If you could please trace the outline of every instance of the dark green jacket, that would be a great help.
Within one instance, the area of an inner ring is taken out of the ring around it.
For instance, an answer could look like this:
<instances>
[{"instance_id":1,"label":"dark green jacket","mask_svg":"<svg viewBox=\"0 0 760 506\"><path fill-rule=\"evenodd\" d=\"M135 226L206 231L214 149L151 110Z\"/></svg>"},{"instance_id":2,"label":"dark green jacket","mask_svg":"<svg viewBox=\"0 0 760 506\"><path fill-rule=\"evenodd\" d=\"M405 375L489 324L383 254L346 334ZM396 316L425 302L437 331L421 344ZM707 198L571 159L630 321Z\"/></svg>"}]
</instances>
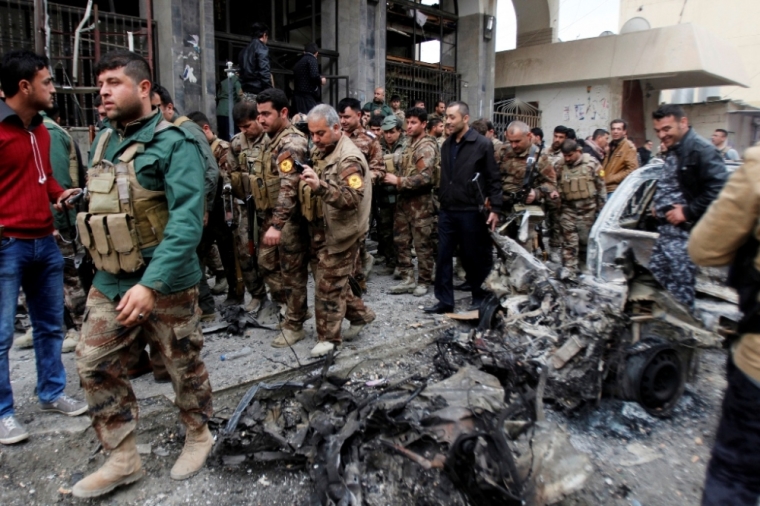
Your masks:
<instances>
[{"instance_id":1,"label":"dark green jacket","mask_svg":"<svg viewBox=\"0 0 760 506\"><path fill-rule=\"evenodd\" d=\"M206 210L210 213L213 207L214 198L216 193L217 182L219 175L219 168L208 141L202 128L196 123L190 120L182 123L180 127L190 134L197 142L200 147L202 157L205 163L204 188L206 203ZM181 117L175 112L171 121L174 122Z\"/></svg>"},{"instance_id":2,"label":"dark green jacket","mask_svg":"<svg viewBox=\"0 0 760 506\"><path fill-rule=\"evenodd\" d=\"M113 275L100 270L96 273L93 284L99 290L113 300L138 283L164 294L179 292L198 284L202 276L196 252L202 234L204 167L197 141L184 130L173 126L155 133L156 126L163 118L158 110L154 110L150 115L127 125L123 130L115 128L104 154L104 158L115 164L126 148L135 142L145 143L145 150L134 158L135 169L138 181L145 189L156 191L165 191L169 209L169 220L165 229L163 239L159 245L142 251L144 257L150 258L149 266L140 274ZM97 146L100 137L108 128L101 130L92 145Z\"/></svg>"},{"instance_id":3,"label":"dark green jacket","mask_svg":"<svg viewBox=\"0 0 760 506\"><path fill-rule=\"evenodd\" d=\"M381 109L383 117L386 117L394 114L392 110L388 105L384 103L382 104L378 104L373 101L365 103L362 109L364 111L368 111L373 114L376 109Z\"/></svg>"},{"instance_id":4,"label":"dark green jacket","mask_svg":"<svg viewBox=\"0 0 760 506\"><path fill-rule=\"evenodd\" d=\"M71 168L72 170L71 161L72 147L73 140L65 130L43 112L41 112L43 119L43 123L49 132L51 140L50 151L50 159L53 172L53 176L60 186L65 190L76 187L72 181ZM59 231L65 230L76 225L76 214L75 210L68 211L69 221L66 220L66 214L55 210L51 206L51 210L53 215L55 228Z\"/></svg>"},{"instance_id":5,"label":"dark green jacket","mask_svg":"<svg viewBox=\"0 0 760 506\"><path fill-rule=\"evenodd\" d=\"M242 87L239 79L236 75L231 78L228 78L220 82L219 91L217 95L218 102L217 103L216 115L225 117L229 116L229 84L231 79L233 86L233 106L240 102L242 91Z\"/></svg>"}]
</instances>

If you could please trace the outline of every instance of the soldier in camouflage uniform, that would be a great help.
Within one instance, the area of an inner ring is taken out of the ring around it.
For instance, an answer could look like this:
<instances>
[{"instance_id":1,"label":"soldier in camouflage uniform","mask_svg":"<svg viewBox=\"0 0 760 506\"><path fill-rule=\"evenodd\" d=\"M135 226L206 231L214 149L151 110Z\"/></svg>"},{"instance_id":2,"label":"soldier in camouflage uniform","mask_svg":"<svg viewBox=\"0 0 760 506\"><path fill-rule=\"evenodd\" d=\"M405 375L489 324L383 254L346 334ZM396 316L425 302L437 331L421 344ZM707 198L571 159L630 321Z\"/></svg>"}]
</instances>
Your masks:
<instances>
[{"instance_id":1,"label":"soldier in camouflage uniform","mask_svg":"<svg viewBox=\"0 0 760 506\"><path fill-rule=\"evenodd\" d=\"M233 203L228 203L229 197L225 198L227 220L233 227L235 250L245 287L251 296L251 300L245 308L247 312L257 312L266 297L265 279L259 266L256 251L260 244L255 244L256 230L251 231L249 227L254 226L250 221L245 201L252 198L248 176L254 174L263 161L263 154L268 138L257 120L258 114L257 105L253 102L241 102L233 108L233 120L240 132L233 137L227 157ZM282 285L280 271L270 273L270 279L275 279L274 287ZM262 223L266 213L260 209L257 213L257 222ZM275 301L281 304L287 303L284 297ZM252 209L259 209L255 204ZM260 202L263 209L265 203ZM273 299L276 291L272 291Z\"/></svg>"},{"instance_id":2,"label":"soldier in camouflage uniform","mask_svg":"<svg viewBox=\"0 0 760 506\"><path fill-rule=\"evenodd\" d=\"M304 134L291 125L288 119L288 100L284 92L278 89L268 89L257 96L258 120L270 139L264 151L262 168L270 207L260 229L264 232L259 251L259 265L275 300L286 300L286 311L280 334L271 344L275 347L286 347L304 338L303 324L307 317L307 293L309 245L307 225L302 216L298 200L299 170L295 162L304 163L308 158L308 142ZM281 285L277 285L277 271L281 271Z\"/></svg>"},{"instance_id":3,"label":"soldier in camouflage uniform","mask_svg":"<svg viewBox=\"0 0 760 506\"><path fill-rule=\"evenodd\" d=\"M75 234L76 217L74 211L64 211L63 213L53 212L54 224L58 233L55 235L58 246L65 260L64 269L64 306L70 317L64 319L70 326L67 330L62 347L62 353L73 352L79 339L79 330L84 310L86 296L74 260L77 248L82 248L75 244ZM44 125L50 134L51 141L50 154L53 176L63 189L77 188L85 182L80 180L80 162L75 142L68 133L46 114L42 113ZM33 344L29 338L29 347Z\"/></svg>"},{"instance_id":4,"label":"soldier in camouflage uniform","mask_svg":"<svg viewBox=\"0 0 760 506\"><path fill-rule=\"evenodd\" d=\"M436 141L440 149L442 145L446 138L444 131L445 127L444 120L437 118L431 119L429 116L426 128L428 135L432 136Z\"/></svg>"},{"instance_id":5,"label":"soldier in camouflage uniform","mask_svg":"<svg viewBox=\"0 0 760 506\"><path fill-rule=\"evenodd\" d=\"M406 111L408 143L401 153L398 174L386 174L384 182L395 185L399 195L394 218L394 240L398 256L398 265L403 281L390 289L391 294L412 293L416 296L425 296L433 280L434 249L431 237L434 225L433 184L440 167L440 152L434 139L426 134L425 130L427 115L425 109L413 108ZM411 253L412 243L416 251L418 263L418 281L415 282Z\"/></svg>"},{"instance_id":6,"label":"soldier in camouflage uniform","mask_svg":"<svg viewBox=\"0 0 760 506\"><path fill-rule=\"evenodd\" d=\"M560 264L561 256L560 251L562 240L562 232L559 220L561 212L561 203L559 199L550 199L545 202L546 216L546 225L548 232L549 238L550 253L552 261ZM564 164L564 158L561 151L561 145L567 138L568 128L562 125L558 125L554 130L553 135L553 141L551 145L548 149L548 156L551 164L554 168L559 164Z\"/></svg>"},{"instance_id":7,"label":"soldier in camouflage uniform","mask_svg":"<svg viewBox=\"0 0 760 506\"><path fill-rule=\"evenodd\" d=\"M384 257L386 267L395 269L397 261L397 254L394 243L394 217L398 192L394 185L380 183L374 188L373 195L375 202L375 218L378 240L378 255ZM387 116L382 124L383 136L380 142L387 173L395 173L395 166L398 161L407 141L405 134L401 131L401 123L396 116Z\"/></svg>"},{"instance_id":8,"label":"soldier in camouflage uniform","mask_svg":"<svg viewBox=\"0 0 760 506\"><path fill-rule=\"evenodd\" d=\"M533 145L533 136L528 125L519 121L514 121L508 125L506 133L508 142L504 144L495 155L501 176L506 214L511 213L513 205L532 204L538 204L544 201L558 198L556 191L556 176L555 171L547 155L542 153L536 163L536 174L533 180L533 186L523 202L516 202L516 193L522 189L526 178L527 163L529 156L538 156L538 148ZM535 252L536 234L534 228L530 227L528 240L519 243L530 252ZM518 224L513 221L513 226L508 229L508 235L517 240Z\"/></svg>"},{"instance_id":9,"label":"soldier in camouflage uniform","mask_svg":"<svg viewBox=\"0 0 760 506\"><path fill-rule=\"evenodd\" d=\"M98 270L87 300L81 339L76 350L77 369L90 407L89 412L97 437L110 455L102 467L73 485L73 495L81 498L98 497L120 486L139 480L144 474L134 438L139 408L124 365L129 349L139 335L145 335L151 347L158 349L169 373L181 419L187 429L184 449L170 472L173 479L186 480L202 468L214 442L207 423L213 412L211 386L201 355L203 337L199 323L198 286L202 274L198 262L193 260L203 230L204 164L197 142L185 131L170 124L150 105L150 69L143 57L127 51L116 51L106 54L94 69L112 126L100 131L94 142L88 175L89 210L77 216L78 231ZM103 246L119 244L118 250Z\"/></svg>"},{"instance_id":10,"label":"soldier in camouflage uniform","mask_svg":"<svg viewBox=\"0 0 760 506\"><path fill-rule=\"evenodd\" d=\"M370 170L373 186L379 183L385 177L385 166L383 161L382 150L379 142L372 133L365 130L361 124L361 105L358 100L351 98L343 98L338 105L338 111L342 129L364 155ZM374 259L366 249L366 239L360 243L359 254L357 258L357 267L354 273L355 278L365 293L367 288L366 281L371 271Z\"/></svg>"},{"instance_id":11,"label":"soldier in camouflage uniform","mask_svg":"<svg viewBox=\"0 0 760 506\"><path fill-rule=\"evenodd\" d=\"M207 116L197 110L187 116L202 128L220 171L213 209L209 214L209 226L205 227L200 247L200 255L203 265L212 268L216 277L216 283L211 292L218 295L228 291L228 295L225 305L240 304L244 302L242 289L243 279L235 257L232 230L226 223L227 208L229 207L230 169L228 162L229 143L217 137L212 130ZM214 263L221 262L221 268Z\"/></svg>"},{"instance_id":12,"label":"soldier in camouflage uniform","mask_svg":"<svg viewBox=\"0 0 760 506\"><path fill-rule=\"evenodd\" d=\"M361 298L353 294L349 284L359 247L368 230L372 194L371 173L362 153L341 130L337 113L331 106L322 104L317 106L309 112L308 123L315 149L312 153L315 168L306 168L301 176L299 194L304 215L309 222L313 271L315 278L315 302L318 342L311 352L313 358L327 354L344 340L354 339L366 324L371 323L375 318L374 312L365 306ZM344 317L352 323L341 338L341 324Z\"/></svg>"},{"instance_id":13,"label":"soldier in camouflage uniform","mask_svg":"<svg viewBox=\"0 0 760 506\"><path fill-rule=\"evenodd\" d=\"M575 140L569 139L563 142L561 149L565 164L557 164L557 175L558 189L562 204L560 222L562 229L562 253L564 266L574 274L578 273L581 250L586 248L590 231L598 215L606 201L606 189L604 180L600 173L601 166L597 159L586 153L582 153L582 148Z\"/></svg>"}]
</instances>

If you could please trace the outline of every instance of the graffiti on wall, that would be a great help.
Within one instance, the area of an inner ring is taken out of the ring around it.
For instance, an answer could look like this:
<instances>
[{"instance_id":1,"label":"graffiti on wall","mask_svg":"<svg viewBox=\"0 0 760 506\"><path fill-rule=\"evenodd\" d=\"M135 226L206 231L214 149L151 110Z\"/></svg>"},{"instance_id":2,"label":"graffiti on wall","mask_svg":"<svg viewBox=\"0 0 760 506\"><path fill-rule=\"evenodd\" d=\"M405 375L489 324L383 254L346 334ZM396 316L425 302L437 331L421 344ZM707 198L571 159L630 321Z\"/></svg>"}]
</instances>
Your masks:
<instances>
[{"instance_id":1,"label":"graffiti on wall","mask_svg":"<svg viewBox=\"0 0 760 506\"><path fill-rule=\"evenodd\" d=\"M599 86L588 86L586 89L586 96L582 98L578 97L573 103L563 106L562 117L568 127L575 129L578 137L583 138L591 135L593 131L599 128L608 129L609 115L609 101L606 95L607 88Z\"/></svg>"},{"instance_id":2,"label":"graffiti on wall","mask_svg":"<svg viewBox=\"0 0 760 506\"><path fill-rule=\"evenodd\" d=\"M178 63L179 62L185 61L185 66L183 72L179 75L184 82L196 83L198 79L195 74L195 66L200 65L200 59L201 49L199 45L200 39L198 35L191 35L189 39L185 42L192 47L187 51L180 52L177 58Z\"/></svg>"}]
</instances>

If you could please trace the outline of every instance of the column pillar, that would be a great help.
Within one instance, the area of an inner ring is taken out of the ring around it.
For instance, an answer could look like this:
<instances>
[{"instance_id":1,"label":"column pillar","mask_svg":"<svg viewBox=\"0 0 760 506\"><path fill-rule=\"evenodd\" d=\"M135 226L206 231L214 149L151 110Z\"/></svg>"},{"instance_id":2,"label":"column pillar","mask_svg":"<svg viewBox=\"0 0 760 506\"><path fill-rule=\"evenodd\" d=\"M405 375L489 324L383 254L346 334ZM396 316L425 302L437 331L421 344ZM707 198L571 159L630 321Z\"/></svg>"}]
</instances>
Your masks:
<instances>
[{"instance_id":1,"label":"column pillar","mask_svg":"<svg viewBox=\"0 0 760 506\"><path fill-rule=\"evenodd\" d=\"M491 40L484 39L486 15L495 16L496 8L496 0L484 0L480 2L469 1L460 3L460 11L457 29L457 71L461 77L461 99L469 105L471 119L476 119L482 117L490 118L493 110L495 67L495 43L496 31L500 28L496 19Z\"/></svg>"},{"instance_id":2,"label":"column pillar","mask_svg":"<svg viewBox=\"0 0 760 506\"><path fill-rule=\"evenodd\" d=\"M182 114L200 110L205 113L214 125L215 118L216 71L214 35L213 0L154 0L153 14L157 24L158 40L156 51L159 63L156 73L160 82L171 94L177 109Z\"/></svg>"}]
</instances>

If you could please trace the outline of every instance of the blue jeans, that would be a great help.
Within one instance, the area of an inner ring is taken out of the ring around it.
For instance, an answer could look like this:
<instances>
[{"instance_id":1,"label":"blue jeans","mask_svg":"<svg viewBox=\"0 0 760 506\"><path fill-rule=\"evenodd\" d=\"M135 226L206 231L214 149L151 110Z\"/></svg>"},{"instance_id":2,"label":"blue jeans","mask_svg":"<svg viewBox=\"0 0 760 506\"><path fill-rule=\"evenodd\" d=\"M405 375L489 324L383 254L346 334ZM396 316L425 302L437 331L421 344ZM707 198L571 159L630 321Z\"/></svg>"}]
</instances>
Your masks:
<instances>
[{"instance_id":1,"label":"blue jeans","mask_svg":"<svg viewBox=\"0 0 760 506\"><path fill-rule=\"evenodd\" d=\"M13 414L13 394L10 381L8 352L13 343L14 325L19 288L24 289L33 330L37 375L37 392L40 401L45 403L54 402L62 394L66 384L66 374L61 358L61 351L63 339L63 273L64 261L53 236L49 236L39 239L30 240L11 238L5 238L0 241L0 419Z\"/></svg>"}]
</instances>

